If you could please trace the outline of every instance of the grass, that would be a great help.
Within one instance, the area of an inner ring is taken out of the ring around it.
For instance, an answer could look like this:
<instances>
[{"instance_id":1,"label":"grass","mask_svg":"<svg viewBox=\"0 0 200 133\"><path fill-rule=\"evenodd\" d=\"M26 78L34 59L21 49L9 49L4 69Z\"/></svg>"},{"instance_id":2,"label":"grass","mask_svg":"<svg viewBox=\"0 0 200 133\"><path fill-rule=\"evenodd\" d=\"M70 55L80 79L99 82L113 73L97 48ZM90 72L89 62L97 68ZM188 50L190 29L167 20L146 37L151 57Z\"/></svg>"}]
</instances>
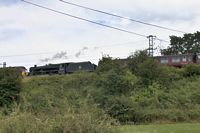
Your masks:
<instances>
[{"instance_id":1,"label":"grass","mask_svg":"<svg viewBox=\"0 0 200 133\"><path fill-rule=\"evenodd\" d=\"M200 123L194 123L192 124L171 124L155 125L140 125L128 126L124 126L120 127L120 129L121 133L200 133Z\"/></svg>"},{"instance_id":2,"label":"grass","mask_svg":"<svg viewBox=\"0 0 200 133\"><path fill-rule=\"evenodd\" d=\"M86 81L90 81L92 74L90 74L82 74L64 75L44 76L28 77L23 79L22 87L20 94L20 100L18 104L13 104L8 107L0 107L0 133L116 133L115 128L111 125L116 122L105 113L102 109L98 108L96 104L85 97L83 89L84 85Z\"/></svg>"}]
</instances>

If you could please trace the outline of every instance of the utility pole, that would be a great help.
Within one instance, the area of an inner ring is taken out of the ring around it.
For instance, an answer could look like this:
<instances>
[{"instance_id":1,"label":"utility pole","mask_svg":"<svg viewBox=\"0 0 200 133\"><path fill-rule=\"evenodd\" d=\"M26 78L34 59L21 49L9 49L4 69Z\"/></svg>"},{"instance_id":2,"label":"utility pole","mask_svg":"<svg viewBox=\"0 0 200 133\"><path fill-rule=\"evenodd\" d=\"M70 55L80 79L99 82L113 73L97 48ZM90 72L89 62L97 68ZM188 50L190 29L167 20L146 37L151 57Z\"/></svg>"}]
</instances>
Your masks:
<instances>
[{"instance_id":1,"label":"utility pole","mask_svg":"<svg viewBox=\"0 0 200 133\"><path fill-rule=\"evenodd\" d=\"M156 38L156 36L150 35L147 37L149 40L149 46L148 53L150 57L153 57L154 53L154 41Z\"/></svg>"},{"instance_id":2,"label":"utility pole","mask_svg":"<svg viewBox=\"0 0 200 133\"><path fill-rule=\"evenodd\" d=\"M6 62L3 62L3 68L6 68Z\"/></svg>"},{"instance_id":3,"label":"utility pole","mask_svg":"<svg viewBox=\"0 0 200 133\"><path fill-rule=\"evenodd\" d=\"M6 68L6 62L4 62L2 63L4 64L0 63L1 66L2 64L3 68Z\"/></svg>"}]
</instances>

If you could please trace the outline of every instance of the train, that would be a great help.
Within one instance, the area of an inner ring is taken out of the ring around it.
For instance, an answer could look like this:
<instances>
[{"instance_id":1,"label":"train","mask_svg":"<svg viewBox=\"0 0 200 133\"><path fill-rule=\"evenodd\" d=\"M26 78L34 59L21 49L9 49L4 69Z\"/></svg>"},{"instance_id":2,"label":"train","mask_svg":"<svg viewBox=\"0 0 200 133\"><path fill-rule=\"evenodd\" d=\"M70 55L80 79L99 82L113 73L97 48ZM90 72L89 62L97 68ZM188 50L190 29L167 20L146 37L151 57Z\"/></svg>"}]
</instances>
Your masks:
<instances>
[{"instance_id":1,"label":"train","mask_svg":"<svg viewBox=\"0 0 200 133\"><path fill-rule=\"evenodd\" d=\"M158 56L152 57L156 60L162 65L166 65L180 68L186 66L184 65L193 64L200 64L200 54L181 54L179 55L172 55Z\"/></svg>"},{"instance_id":2,"label":"train","mask_svg":"<svg viewBox=\"0 0 200 133\"><path fill-rule=\"evenodd\" d=\"M11 68L16 68L23 77L27 76L42 75L64 74L70 74L75 72L82 71L92 72L96 71L97 65L93 64L89 61L85 61L87 62L73 62L54 64L49 64L41 66L38 66L36 65L30 68L28 73L26 68L22 66L18 67L13 67ZM200 54L181 54L179 55L171 55L159 56L155 56L152 58L156 60L162 65L172 66L175 67L180 68L186 66L184 65L193 64L200 64ZM130 60L128 59L119 59L126 64Z\"/></svg>"},{"instance_id":3,"label":"train","mask_svg":"<svg viewBox=\"0 0 200 133\"><path fill-rule=\"evenodd\" d=\"M64 63L54 64L50 64L43 66L38 66L34 65L36 66L30 68L29 74L30 76L35 75L43 75L60 74L70 74L78 71L82 71L93 72L96 70L97 65L93 64L89 61L85 62L76 62Z\"/></svg>"}]
</instances>

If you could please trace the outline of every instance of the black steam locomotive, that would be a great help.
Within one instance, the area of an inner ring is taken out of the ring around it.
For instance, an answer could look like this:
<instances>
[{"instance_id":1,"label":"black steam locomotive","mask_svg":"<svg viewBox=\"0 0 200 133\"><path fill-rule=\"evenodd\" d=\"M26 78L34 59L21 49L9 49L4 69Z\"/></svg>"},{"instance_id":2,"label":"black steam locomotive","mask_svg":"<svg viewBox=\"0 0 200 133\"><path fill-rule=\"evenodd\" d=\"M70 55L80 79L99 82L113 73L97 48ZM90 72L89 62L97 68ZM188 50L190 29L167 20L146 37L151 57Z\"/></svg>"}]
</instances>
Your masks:
<instances>
[{"instance_id":1,"label":"black steam locomotive","mask_svg":"<svg viewBox=\"0 0 200 133\"><path fill-rule=\"evenodd\" d=\"M38 66L34 65L36 66L30 68L30 72L29 75L43 75L60 74L68 74L73 73L79 71L86 71L91 72L95 71L97 66L88 61L88 62L69 63L52 64L44 65L46 66Z\"/></svg>"}]
</instances>

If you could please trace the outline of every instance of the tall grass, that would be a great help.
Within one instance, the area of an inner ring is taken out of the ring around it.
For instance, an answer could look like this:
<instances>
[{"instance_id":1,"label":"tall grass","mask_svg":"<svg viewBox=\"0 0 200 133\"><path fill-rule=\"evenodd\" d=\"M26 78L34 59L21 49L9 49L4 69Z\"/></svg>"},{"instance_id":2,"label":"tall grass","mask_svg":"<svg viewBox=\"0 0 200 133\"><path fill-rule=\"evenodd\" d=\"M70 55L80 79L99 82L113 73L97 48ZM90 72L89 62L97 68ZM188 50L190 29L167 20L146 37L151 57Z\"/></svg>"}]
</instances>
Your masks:
<instances>
[{"instance_id":1,"label":"tall grass","mask_svg":"<svg viewBox=\"0 0 200 133\"><path fill-rule=\"evenodd\" d=\"M0 132L5 133L68 133L109 133L116 132L112 125L116 123L113 119L106 115L102 109L99 109L95 103L87 100L84 96L81 88L79 88L79 85L86 82L87 78L92 78L92 73L91 75L83 76L86 74L76 74L68 76L69 75L61 76L39 77L33 77L27 81L27 79L23 82L23 86L22 90L20 94L20 104L13 104L13 107L8 109L4 108L0 108Z\"/></svg>"}]
</instances>

